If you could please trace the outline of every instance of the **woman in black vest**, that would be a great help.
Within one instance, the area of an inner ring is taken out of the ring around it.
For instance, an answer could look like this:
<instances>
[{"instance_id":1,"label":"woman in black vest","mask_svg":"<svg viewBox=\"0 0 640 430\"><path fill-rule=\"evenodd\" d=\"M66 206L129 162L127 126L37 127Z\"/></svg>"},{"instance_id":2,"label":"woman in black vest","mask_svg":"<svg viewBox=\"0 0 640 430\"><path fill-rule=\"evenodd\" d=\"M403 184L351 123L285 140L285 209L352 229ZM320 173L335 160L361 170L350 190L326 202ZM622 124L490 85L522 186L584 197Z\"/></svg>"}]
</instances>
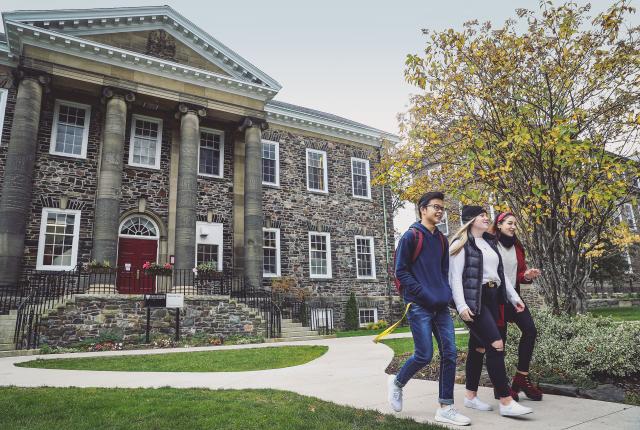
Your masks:
<instances>
[{"instance_id":1,"label":"woman in black vest","mask_svg":"<svg viewBox=\"0 0 640 430\"><path fill-rule=\"evenodd\" d=\"M464 403L466 407L481 410L492 410L492 406L479 400L477 394L485 351L487 369L492 383L500 400L499 409L501 416L518 416L531 413L532 409L518 404L511 396L504 361L504 345L497 323L499 316L499 305L509 301L518 312L524 311L524 304L509 281L505 279L502 262L494 237L488 233L490 221L485 210L479 206L463 206L462 213L463 227L451 237L450 258L450 283L457 311L469 329L470 333L466 366L466 393Z\"/></svg>"}]
</instances>

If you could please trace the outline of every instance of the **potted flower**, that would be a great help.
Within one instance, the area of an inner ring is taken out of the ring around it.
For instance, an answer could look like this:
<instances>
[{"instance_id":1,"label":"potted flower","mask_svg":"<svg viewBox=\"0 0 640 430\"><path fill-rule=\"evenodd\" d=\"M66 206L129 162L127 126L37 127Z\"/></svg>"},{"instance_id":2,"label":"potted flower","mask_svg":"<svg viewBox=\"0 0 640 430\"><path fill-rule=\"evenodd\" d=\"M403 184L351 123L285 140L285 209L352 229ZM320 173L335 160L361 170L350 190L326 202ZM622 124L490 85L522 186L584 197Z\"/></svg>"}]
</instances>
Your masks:
<instances>
[{"instance_id":1,"label":"potted flower","mask_svg":"<svg viewBox=\"0 0 640 430\"><path fill-rule=\"evenodd\" d=\"M98 261L94 259L89 262L90 263L85 263L84 268L90 271L102 271L99 269L112 269L112 267L109 261L105 260L102 262L98 262Z\"/></svg>"},{"instance_id":2,"label":"potted flower","mask_svg":"<svg viewBox=\"0 0 640 430\"><path fill-rule=\"evenodd\" d=\"M201 263L193 269L194 274L201 279L211 279L216 277L220 275L217 269L217 262L209 261L211 262L207 262Z\"/></svg>"},{"instance_id":3,"label":"potted flower","mask_svg":"<svg viewBox=\"0 0 640 430\"><path fill-rule=\"evenodd\" d=\"M151 262L147 261L143 265L142 267L145 273L153 275L169 275L172 273L173 267L170 263L165 263L163 266L155 262Z\"/></svg>"}]
</instances>

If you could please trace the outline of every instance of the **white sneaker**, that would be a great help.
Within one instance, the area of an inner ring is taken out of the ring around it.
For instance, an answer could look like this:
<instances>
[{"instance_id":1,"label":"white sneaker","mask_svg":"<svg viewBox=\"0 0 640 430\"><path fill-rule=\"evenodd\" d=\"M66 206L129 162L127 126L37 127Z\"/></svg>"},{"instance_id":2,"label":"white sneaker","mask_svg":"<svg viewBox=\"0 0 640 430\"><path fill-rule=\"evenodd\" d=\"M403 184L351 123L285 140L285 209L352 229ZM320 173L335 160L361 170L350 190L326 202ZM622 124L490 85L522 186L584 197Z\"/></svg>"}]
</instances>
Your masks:
<instances>
[{"instance_id":1,"label":"white sneaker","mask_svg":"<svg viewBox=\"0 0 640 430\"><path fill-rule=\"evenodd\" d=\"M439 422L463 426L470 425L471 421L469 418L457 411L453 405L449 405L447 406L438 408L435 415L435 420Z\"/></svg>"},{"instance_id":2,"label":"white sneaker","mask_svg":"<svg viewBox=\"0 0 640 430\"><path fill-rule=\"evenodd\" d=\"M474 409L482 411L491 411L493 410L492 406L482 401L476 396L471 400L465 397L464 400L464 406L468 408Z\"/></svg>"},{"instance_id":3,"label":"white sneaker","mask_svg":"<svg viewBox=\"0 0 640 430\"><path fill-rule=\"evenodd\" d=\"M402 403L402 388L396 385L395 381L396 377L395 375L389 375L388 380L388 401L391 408L396 412L401 412L403 404Z\"/></svg>"},{"instance_id":4,"label":"white sneaker","mask_svg":"<svg viewBox=\"0 0 640 430\"><path fill-rule=\"evenodd\" d=\"M531 413L534 411L530 408L525 406L520 405L519 403L514 400L512 400L509 405L505 406L500 403L499 409L500 415L505 416L519 416Z\"/></svg>"}]
</instances>

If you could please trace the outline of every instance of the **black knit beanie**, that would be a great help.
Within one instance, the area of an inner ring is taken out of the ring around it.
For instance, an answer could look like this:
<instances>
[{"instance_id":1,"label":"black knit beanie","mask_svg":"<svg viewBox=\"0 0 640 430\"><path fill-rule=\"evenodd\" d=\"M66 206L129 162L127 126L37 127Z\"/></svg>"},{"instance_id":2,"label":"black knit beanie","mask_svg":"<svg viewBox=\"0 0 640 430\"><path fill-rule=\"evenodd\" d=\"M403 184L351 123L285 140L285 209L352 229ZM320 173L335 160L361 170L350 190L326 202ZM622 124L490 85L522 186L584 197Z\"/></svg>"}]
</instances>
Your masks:
<instances>
[{"instance_id":1,"label":"black knit beanie","mask_svg":"<svg viewBox=\"0 0 640 430\"><path fill-rule=\"evenodd\" d=\"M483 207L479 206L467 205L462 206L462 219L463 223L467 223L479 215L487 212Z\"/></svg>"}]
</instances>

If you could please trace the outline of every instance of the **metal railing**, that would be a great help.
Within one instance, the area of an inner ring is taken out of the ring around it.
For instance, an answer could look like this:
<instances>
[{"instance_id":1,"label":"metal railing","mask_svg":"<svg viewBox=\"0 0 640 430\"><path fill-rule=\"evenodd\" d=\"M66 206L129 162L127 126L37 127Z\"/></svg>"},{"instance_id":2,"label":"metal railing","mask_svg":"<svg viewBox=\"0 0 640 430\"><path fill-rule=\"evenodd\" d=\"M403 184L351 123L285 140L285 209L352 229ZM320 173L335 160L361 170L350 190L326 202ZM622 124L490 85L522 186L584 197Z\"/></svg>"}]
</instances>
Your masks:
<instances>
[{"instance_id":1,"label":"metal railing","mask_svg":"<svg viewBox=\"0 0 640 430\"><path fill-rule=\"evenodd\" d=\"M287 296L276 298L281 308L282 317L286 319L291 319L293 322L300 323L304 326L316 331L321 335L329 335L335 332L333 307L325 300L320 298L299 298Z\"/></svg>"}]
</instances>

